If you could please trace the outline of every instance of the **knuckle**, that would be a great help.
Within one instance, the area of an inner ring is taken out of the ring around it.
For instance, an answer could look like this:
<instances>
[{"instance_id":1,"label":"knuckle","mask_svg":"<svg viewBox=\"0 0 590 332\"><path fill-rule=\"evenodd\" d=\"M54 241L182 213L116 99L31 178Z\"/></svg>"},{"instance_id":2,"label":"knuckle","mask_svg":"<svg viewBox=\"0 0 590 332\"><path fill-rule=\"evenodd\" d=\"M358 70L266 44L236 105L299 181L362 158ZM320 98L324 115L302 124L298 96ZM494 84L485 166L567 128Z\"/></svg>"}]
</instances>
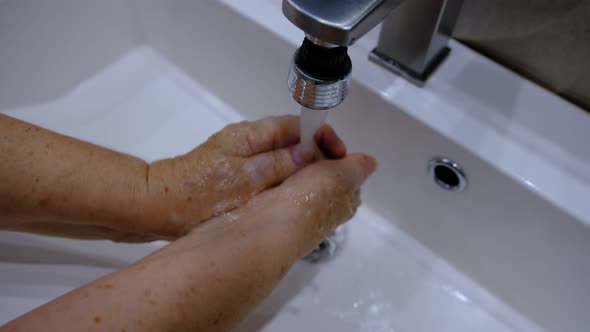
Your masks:
<instances>
[{"instance_id":1,"label":"knuckle","mask_svg":"<svg viewBox=\"0 0 590 332\"><path fill-rule=\"evenodd\" d=\"M244 135L244 145L242 153L245 155L247 155L251 154L256 150L256 146L257 136L255 132L251 130L248 130Z\"/></svg>"},{"instance_id":2,"label":"knuckle","mask_svg":"<svg viewBox=\"0 0 590 332\"><path fill-rule=\"evenodd\" d=\"M238 132L240 128L241 128L248 122L243 121L242 122L234 123L227 125L220 131L220 133L229 134Z\"/></svg>"},{"instance_id":3,"label":"knuckle","mask_svg":"<svg viewBox=\"0 0 590 332\"><path fill-rule=\"evenodd\" d=\"M273 168L273 174L275 179L282 179L287 173L287 165L284 156L283 152L280 150L274 150L271 155Z\"/></svg>"}]
</instances>

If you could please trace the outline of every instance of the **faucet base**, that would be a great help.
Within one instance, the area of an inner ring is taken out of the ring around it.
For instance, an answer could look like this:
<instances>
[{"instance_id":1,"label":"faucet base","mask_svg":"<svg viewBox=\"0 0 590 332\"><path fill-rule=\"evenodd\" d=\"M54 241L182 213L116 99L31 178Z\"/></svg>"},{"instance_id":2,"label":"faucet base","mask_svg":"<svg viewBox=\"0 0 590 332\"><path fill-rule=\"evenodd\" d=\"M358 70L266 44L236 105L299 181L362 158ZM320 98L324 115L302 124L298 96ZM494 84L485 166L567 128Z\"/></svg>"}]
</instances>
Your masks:
<instances>
[{"instance_id":1,"label":"faucet base","mask_svg":"<svg viewBox=\"0 0 590 332\"><path fill-rule=\"evenodd\" d=\"M450 47L443 47L437 55L433 57L429 64L425 68L423 72L417 72L411 69L397 61L381 53L375 49L369 54L369 60L394 73L408 80L412 83L420 87L423 87L429 77L444 60L450 52Z\"/></svg>"}]
</instances>

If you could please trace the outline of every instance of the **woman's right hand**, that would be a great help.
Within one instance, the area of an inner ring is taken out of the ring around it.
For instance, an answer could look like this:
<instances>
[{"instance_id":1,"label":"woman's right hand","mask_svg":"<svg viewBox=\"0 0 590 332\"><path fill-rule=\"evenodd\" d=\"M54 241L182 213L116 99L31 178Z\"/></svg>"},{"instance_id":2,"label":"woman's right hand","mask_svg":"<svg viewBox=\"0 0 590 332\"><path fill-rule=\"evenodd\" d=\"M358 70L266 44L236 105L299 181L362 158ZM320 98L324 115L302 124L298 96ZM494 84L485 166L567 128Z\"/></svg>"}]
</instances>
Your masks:
<instances>
[{"instance_id":1,"label":"woman's right hand","mask_svg":"<svg viewBox=\"0 0 590 332\"><path fill-rule=\"evenodd\" d=\"M6 326L7 331L50 331L110 330L144 331L147 327L160 331L227 331L233 328L267 296L297 260L311 251L315 245L335 227L353 216L359 204L359 188L376 167L375 159L363 154L353 154L340 159L317 161L301 169L275 188L265 190L237 209L226 212L193 229L189 233L127 268L106 276L67 294L17 319ZM122 315L121 308L133 308Z\"/></svg>"},{"instance_id":2,"label":"woman's right hand","mask_svg":"<svg viewBox=\"0 0 590 332\"><path fill-rule=\"evenodd\" d=\"M322 160L309 165L290 177L279 186L264 192L255 197L247 204L246 209L254 211L268 211L273 217L259 219L267 224L270 220L281 225L273 225L279 238L285 238L285 242L292 240L298 249L297 255L302 256L308 254L320 240L331 234L335 227L347 221L353 217L360 203L360 190L367 177L375 171L377 164L374 158L365 154L351 154L346 157L338 160Z\"/></svg>"}]
</instances>

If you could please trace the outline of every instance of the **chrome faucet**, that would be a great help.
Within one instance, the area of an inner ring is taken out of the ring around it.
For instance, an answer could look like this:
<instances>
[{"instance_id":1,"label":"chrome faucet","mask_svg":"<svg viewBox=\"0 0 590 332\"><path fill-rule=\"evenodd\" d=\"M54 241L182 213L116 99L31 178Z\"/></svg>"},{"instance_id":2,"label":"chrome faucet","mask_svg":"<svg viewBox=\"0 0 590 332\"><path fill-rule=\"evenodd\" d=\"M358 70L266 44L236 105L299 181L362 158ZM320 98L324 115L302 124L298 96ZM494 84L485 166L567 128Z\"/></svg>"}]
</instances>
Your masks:
<instances>
[{"instance_id":1,"label":"chrome faucet","mask_svg":"<svg viewBox=\"0 0 590 332\"><path fill-rule=\"evenodd\" d=\"M296 52L289 76L289 89L296 101L302 105L314 109L324 109L334 107L345 99L350 83L350 71L346 72L347 67L343 55L348 47L377 25L383 21L378 44L369 56L370 60L420 86L424 84L430 75L450 52L447 42L452 32L462 4L461 0L283 0L282 9L285 16L305 33L309 45L304 45ZM336 65L327 71L330 75L316 78L309 68L322 68L312 63L319 53L323 64ZM329 58L331 54L322 54L329 49L340 58L334 60ZM302 49L306 56L298 55ZM315 49L310 52L310 43Z\"/></svg>"}]
</instances>

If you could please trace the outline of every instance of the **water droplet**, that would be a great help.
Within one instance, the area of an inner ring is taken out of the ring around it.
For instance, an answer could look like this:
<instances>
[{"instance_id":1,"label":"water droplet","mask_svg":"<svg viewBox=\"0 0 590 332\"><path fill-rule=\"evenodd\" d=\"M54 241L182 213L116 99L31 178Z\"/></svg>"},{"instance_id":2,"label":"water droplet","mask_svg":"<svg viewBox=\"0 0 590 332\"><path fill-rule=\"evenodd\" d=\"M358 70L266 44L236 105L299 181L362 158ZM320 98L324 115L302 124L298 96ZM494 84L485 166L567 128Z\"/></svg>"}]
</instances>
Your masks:
<instances>
[{"instance_id":1,"label":"water droplet","mask_svg":"<svg viewBox=\"0 0 590 332\"><path fill-rule=\"evenodd\" d=\"M372 304L369 308L369 313L373 315L375 315L379 313L381 309L379 305L375 304Z\"/></svg>"},{"instance_id":2,"label":"water droplet","mask_svg":"<svg viewBox=\"0 0 590 332\"><path fill-rule=\"evenodd\" d=\"M233 223L239 220L239 215L229 212L227 212L223 214L224 220L227 223Z\"/></svg>"}]
</instances>

